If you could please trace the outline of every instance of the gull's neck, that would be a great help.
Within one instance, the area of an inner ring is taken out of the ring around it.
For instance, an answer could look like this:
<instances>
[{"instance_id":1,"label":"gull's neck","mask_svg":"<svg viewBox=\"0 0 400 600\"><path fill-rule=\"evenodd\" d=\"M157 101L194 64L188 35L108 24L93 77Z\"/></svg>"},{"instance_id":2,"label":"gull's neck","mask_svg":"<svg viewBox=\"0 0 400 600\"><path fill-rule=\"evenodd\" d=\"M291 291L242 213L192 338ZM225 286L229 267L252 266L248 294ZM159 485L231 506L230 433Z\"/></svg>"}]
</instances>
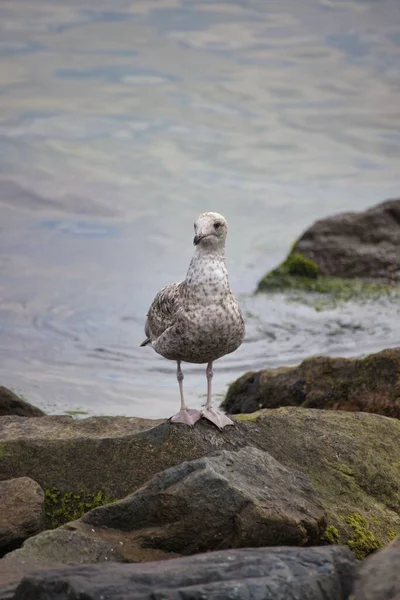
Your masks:
<instances>
[{"instance_id":1,"label":"gull's neck","mask_svg":"<svg viewBox=\"0 0 400 600\"><path fill-rule=\"evenodd\" d=\"M230 290L227 269L225 261L225 246L215 248L205 247L196 247L195 253L192 259L187 273L186 280L187 285L193 288L196 288L206 294L217 295Z\"/></svg>"}]
</instances>

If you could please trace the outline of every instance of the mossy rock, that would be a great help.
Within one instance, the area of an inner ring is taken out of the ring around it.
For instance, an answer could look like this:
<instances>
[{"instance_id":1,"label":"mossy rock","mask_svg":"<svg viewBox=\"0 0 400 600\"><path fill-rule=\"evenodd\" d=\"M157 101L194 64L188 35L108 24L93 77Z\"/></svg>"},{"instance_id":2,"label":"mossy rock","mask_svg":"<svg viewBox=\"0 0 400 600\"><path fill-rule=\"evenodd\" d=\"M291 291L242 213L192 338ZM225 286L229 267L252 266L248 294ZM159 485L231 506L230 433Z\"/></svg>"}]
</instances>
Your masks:
<instances>
[{"instance_id":1,"label":"mossy rock","mask_svg":"<svg viewBox=\"0 0 400 600\"><path fill-rule=\"evenodd\" d=\"M265 275L259 283L257 291L272 291L295 290L333 296L334 301L345 301L351 299L361 300L399 292L400 282L400 199L386 201L361 213L344 213L317 221L306 230L294 244L286 259L276 268Z\"/></svg>"},{"instance_id":2,"label":"mossy rock","mask_svg":"<svg viewBox=\"0 0 400 600\"><path fill-rule=\"evenodd\" d=\"M355 359L324 357L312 357L305 360L298 366L247 372L229 386L222 405L227 412L235 414L252 412L264 408L274 408L291 405L307 408L371 412L400 419L400 348L393 348L373 354L361 359Z\"/></svg>"},{"instance_id":3,"label":"mossy rock","mask_svg":"<svg viewBox=\"0 0 400 600\"><path fill-rule=\"evenodd\" d=\"M281 278L286 276L299 277L309 279L317 279L320 272L318 265L314 261L309 259L299 252L292 251L280 266L270 272L271 279L276 278Z\"/></svg>"},{"instance_id":4,"label":"mossy rock","mask_svg":"<svg viewBox=\"0 0 400 600\"><path fill-rule=\"evenodd\" d=\"M338 529L332 525L329 525L326 529L322 538L325 541L330 544L340 544L340 535Z\"/></svg>"},{"instance_id":5,"label":"mossy rock","mask_svg":"<svg viewBox=\"0 0 400 600\"><path fill-rule=\"evenodd\" d=\"M386 544L400 529L400 421L372 414L288 407L263 411L237 419L236 425L221 432L205 420L199 421L193 429L165 422L117 417L90 418L77 421L68 417L47 417L37 418L0 417L0 443L8 445L6 455L0 458L0 480L27 475L48 490L46 509L54 523L76 518L82 511L116 498L123 498L140 487L154 475L170 467L208 455L222 449L234 450L250 445L268 452L283 465L307 474L320 498L329 526L337 530L341 543L349 543L360 554L373 546ZM361 551L354 525L355 512L367 521L369 533ZM334 535L334 530L329 528L328 534ZM328 537L320 542L327 543Z\"/></svg>"},{"instance_id":6,"label":"mossy rock","mask_svg":"<svg viewBox=\"0 0 400 600\"><path fill-rule=\"evenodd\" d=\"M96 494L90 493L84 489L79 490L79 492L67 492L63 493L55 487L45 489L45 512L48 528L55 528L67 523L78 519L91 509L116 501L119 498L111 498L105 494L100 489Z\"/></svg>"},{"instance_id":7,"label":"mossy rock","mask_svg":"<svg viewBox=\"0 0 400 600\"><path fill-rule=\"evenodd\" d=\"M301 252L295 251L290 253L282 264L265 275L260 281L257 288L256 292L271 292L294 291L326 296L330 296L331 302L326 305L330 307L332 303L353 300L361 300L374 299L384 296L391 296L400 293L399 283L382 280L375 281L366 279L337 277L322 275L318 264L305 256ZM314 303L317 308L324 306L315 299ZM300 296L297 296L298 300L306 300Z\"/></svg>"}]
</instances>

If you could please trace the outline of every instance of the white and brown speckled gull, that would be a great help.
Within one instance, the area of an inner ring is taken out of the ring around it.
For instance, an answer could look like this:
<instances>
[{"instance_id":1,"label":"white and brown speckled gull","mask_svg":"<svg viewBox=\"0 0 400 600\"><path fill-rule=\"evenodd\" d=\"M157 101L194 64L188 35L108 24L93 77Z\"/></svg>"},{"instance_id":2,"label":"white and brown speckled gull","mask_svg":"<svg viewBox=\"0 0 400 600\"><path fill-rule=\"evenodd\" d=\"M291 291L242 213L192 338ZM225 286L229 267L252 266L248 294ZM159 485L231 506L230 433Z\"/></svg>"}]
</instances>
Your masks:
<instances>
[{"instance_id":1,"label":"white and brown speckled gull","mask_svg":"<svg viewBox=\"0 0 400 600\"><path fill-rule=\"evenodd\" d=\"M195 224L195 234L194 243L196 249L184 281L166 286L156 296L148 312L145 326L146 340L140 345L144 346L150 344L155 351L168 359L177 361L177 377L179 385L181 401L180 411L170 419L174 423L184 423L192 426L202 417L207 418L220 428L233 423L226 415L213 408L211 400L211 382L213 374L212 363L217 359L236 350L242 343L245 333L244 321L238 304L230 288L225 260L225 243L227 232L227 223L222 215L212 212L207 212L200 215ZM207 363L206 373L207 379L207 401L201 412L186 407L183 394L183 374L181 368L181 361L193 363Z\"/></svg>"}]
</instances>

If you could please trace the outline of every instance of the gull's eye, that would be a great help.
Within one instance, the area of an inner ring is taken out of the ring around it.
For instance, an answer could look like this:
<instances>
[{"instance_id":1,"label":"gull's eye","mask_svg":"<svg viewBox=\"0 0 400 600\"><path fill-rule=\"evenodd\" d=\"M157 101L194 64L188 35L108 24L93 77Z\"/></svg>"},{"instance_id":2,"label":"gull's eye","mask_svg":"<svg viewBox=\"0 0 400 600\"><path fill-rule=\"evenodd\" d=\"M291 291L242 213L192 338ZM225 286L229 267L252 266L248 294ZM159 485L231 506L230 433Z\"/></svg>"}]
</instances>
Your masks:
<instances>
[{"instance_id":1,"label":"gull's eye","mask_svg":"<svg viewBox=\"0 0 400 600\"><path fill-rule=\"evenodd\" d=\"M222 225L221 222L218 222L214 223L214 227L217 231L221 226Z\"/></svg>"}]
</instances>

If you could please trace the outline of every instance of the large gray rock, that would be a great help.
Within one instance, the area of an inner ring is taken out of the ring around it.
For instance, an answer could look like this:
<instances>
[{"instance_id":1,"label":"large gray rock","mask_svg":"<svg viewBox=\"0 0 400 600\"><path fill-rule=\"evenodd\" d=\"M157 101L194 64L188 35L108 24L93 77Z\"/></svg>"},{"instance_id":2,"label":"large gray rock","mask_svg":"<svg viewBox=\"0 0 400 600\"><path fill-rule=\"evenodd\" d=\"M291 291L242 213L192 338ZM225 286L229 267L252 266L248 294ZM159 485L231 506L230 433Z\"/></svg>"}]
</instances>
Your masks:
<instances>
[{"instance_id":1,"label":"large gray rock","mask_svg":"<svg viewBox=\"0 0 400 600\"><path fill-rule=\"evenodd\" d=\"M41 487L34 481L28 477L22 477L4 481L0 481L0 554L17 547L27 538L36 534L43 530L45 522L44 516L44 493Z\"/></svg>"},{"instance_id":2,"label":"large gray rock","mask_svg":"<svg viewBox=\"0 0 400 600\"><path fill-rule=\"evenodd\" d=\"M348 549L341 547L305 548L245 549L216 552L167 561L133 565L110 564L67 568L26 576L15 592L14 600L74 600L100 600L153 600L157 599L180 600L241 600L346 600L350 594L355 570L355 559Z\"/></svg>"},{"instance_id":3,"label":"large gray rock","mask_svg":"<svg viewBox=\"0 0 400 600\"><path fill-rule=\"evenodd\" d=\"M355 600L400 600L400 537L397 537L389 546L373 555L363 563L358 575L355 590Z\"/></svg>"},{"instance_id":4,"label":"large gray rock","mask_svg":"<svg viewBox=\"0 0 400 600\"><path fill-rule=\"evenodd\" d=\"M45 413L38 408L30 404L5 387L0 386L0 416L11 415L15 415L25 417L39 417L44 416Z\"/></svg>"},{"instance_id":5,"label":"large gray rock","mask_svg":"<svg viewBox=\"0 0 400 600\"><path fill-rule=\"evenodd\" d=\"M292 249L293 253L299 253L315 262L318 266L321 274L342 277L382 278L396 281L400 281L400 199L392 199L379 204L368 210L358 213L351 212L340 214L317 221L302 234Z\"/></svg>"},{"instance_id":6,"label":"large gray rock","mask_svg":"<svg viewBox=\"0 0 400 600\"><path fill-rule=\"evenodd\" d=\"M282 466L268 454L255 448L248 447L236 452L221 451L217 454L173 467L155 476L146 484L124 500L94 509L79 520L52 531L47 531L27 540L21 549L11 552L0 564L0 576L2 567L21 567L24 563L46 566L57 564L74 564L112 560L118 561L139 562L232 547L279 545L303 545L319 542L326 526L325 515L318 498L307 477L299 472Z\"/></svg>"},{"instance_id":7,"label":"large gray rock","mask_svg":"<svg viewBox=\"0 0 400 600\"><path fill-rule=\"evenodd\" d=\"M400 484L397 466L400 462L400 421L367 413L352 413L289 407L238 416L235 426L221 432L203 419L192 429L170 423L111 417L93 418L76 421L67 417L44 417L40 419L13 417L0 417L0 480L28 474L48 491L58 489L61 511L83 488L95 495L101 490L106 498L123 498L150 480L157 473L186 461L192 461L220 450L235 450L251 445L269 453L284 466L298 470L308 475L319 496L328 519L329 540L349 544L362 557L388 542L394 531L400 531ZM93 506L79 503L76 519ZM47 510L54 510L47 501Z\"/></svg>"},{"instance_id":8,"label":"large gray rock","mask_svg":"<svg viewBox=\"0 0 400 600\"><path fill-rule=\"evenodd\" d=\"M360 359L319 356L306 359L298 366L247 372L229 386L223 406L229 413L248 413L264 408L274 408L291 405L309 408L317 408L337 410L373 412L400 419L400 347L382 351Z\"/></svg>"},{"instance_id":9,"label":"large gray rock","mask_svg":"<svg viewBox=\"0 0 400 600\"><path fill-rule=\"evenodd\" d=\"M252 447L248 447L236 452L221 451L215 455L184 463L156 475L144 486L122 501L94 509L81 518L84 523L90 526L132 532L140 547L150 547L179 554L189 554L225 548L279 545L303 545L319 542L326 526L326 518L319 499L307 477L298 471L284 467L267 453Z\"/></svg>"}]
</instances>

